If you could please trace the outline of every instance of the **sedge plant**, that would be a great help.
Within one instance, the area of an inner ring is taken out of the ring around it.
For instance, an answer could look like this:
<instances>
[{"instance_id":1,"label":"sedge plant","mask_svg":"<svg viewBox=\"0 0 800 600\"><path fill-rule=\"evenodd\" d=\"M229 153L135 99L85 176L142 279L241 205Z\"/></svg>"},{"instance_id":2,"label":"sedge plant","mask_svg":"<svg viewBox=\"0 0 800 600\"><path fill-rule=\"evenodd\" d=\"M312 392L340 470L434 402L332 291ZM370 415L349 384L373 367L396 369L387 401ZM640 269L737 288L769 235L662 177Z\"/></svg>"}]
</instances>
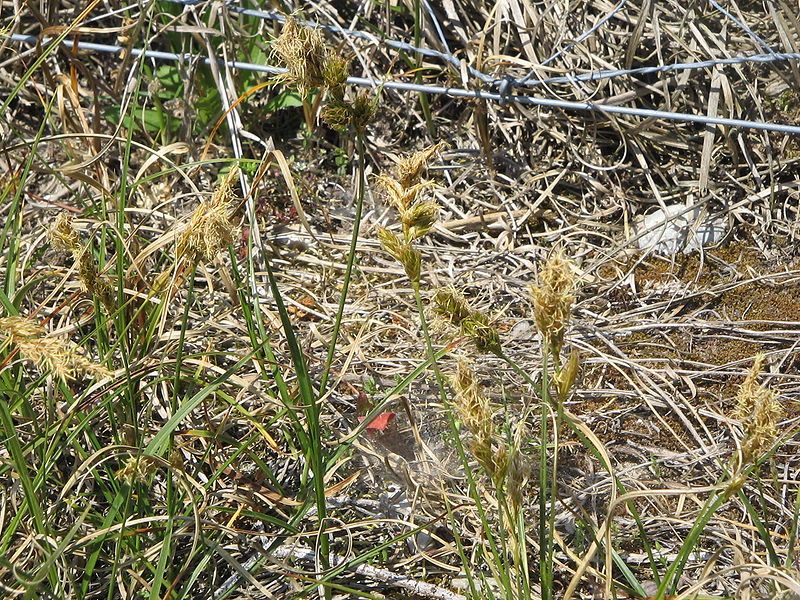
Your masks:
<instances>
[{"instance_id":1,"label":"sedge plant","mask_svg":"<svg viewBox=\"0 0 800 600\"><path fill-rule=\"evenodd\" d=\"M422 176L432 156L444 147L441 143L402 158L393 175L379 175L378 182L399 216L400 232L381 227L377 233L383 249L401 265L413 291L428 359L436 377L441 402L446 406L453 441L463 466L488 545L489 566L506 599L529 598L531 591L528 575L523 491L529 476L529 469L522 450L526 431L523 422L504 435L495 427L492 407L479 385L470 365L462 361L447 382L436 361L441 354L434 349L422 296L422 258L417 242L431 231L438 217L439 207L426 196L433 184ZM500 337L497 329L484 314L469 307L462 295L450 288L436 291L432 295L434 315L460 327L464 335L472 339L479 353L501 354ZM483 504L480 483L471 467L467 452L473 456L497 499L500 510L496 519L489 515ZM468 569L466 573L473 598L494 597L487 580L477 581L474 574ZM465 566L469 562L456 531L457 549ZM459 423L469 437L465 446ZM497 534L492 523L499 521L500 530ZM482 561L483 551L479 549L476 558ZM452 401L447 394L448 388L453 390Z\"/></svg>"},{"instance_id":2,"label":"sedge plant","mask_svg":"<svg viewBox=\"0 0 800 600\"><path fill-rule=\"evenodd\" d=\"M302 98L305 118L309 131L313 130L315 108L322 104L319 114L322 120L340 133L352 132L356 140L357 167L354 223L339 300L321 376L316 394L307 375L300 378L301 388L308 423L309 459L313 473L317 512L320 523L319 544L322 569L330 568L328 535L324 532L326 509L324 477L328 467L320 431L320 398L327 396L327 389L356 260L357 246L362 218L365 189L365 142L366 130L377 109L377 99L367 92L355 93L348 88L349 61L327 45L320 29L305 27L289 16L285 22L282 32L273 45L273 52L288 70L274 79L276 83L295 89ZM281 319L292 350L295 368L307 374L307 370L285 310L281 310ZM268 265L271 287L276 300L281 304L279 291ZM311 101L316 94L314 108Z\"/></svg>"},{"instance_id":3,"label":"sedge plant","mask_svg":"<svg viewBox=\"0 0 800 600\"><path fill-rule=\"evenodd\" d=\"M478 353L492 353L510 366L539 396L540 416L539 463L539 578L542 597L553 597L554 518L557 500L558 438L563 425L568 425L582 443L601 463L609 473L613 474L611 462L601 443L585 425L564 407L571 393L580 367L580 355L573 349L566 359L562 358L564 338L571 317L576 282L574 265L559 252L555 252L544 264L531 290L534 306L534 319L542 339L538 381L504 352L497 328L486 314L471 307L464 295L452 288L441 288L433 296L435 313L471 341ZM644 592L619 556L614 553L614 559L628 579L631 588ZM548 457L550 419L556 420L552 445L555 449L551 467ZM525 541L525 521L521 520L517 540ZM521 421L525 420L529 409L523 408ZM622 485L614 478L615 487Z\"/></svg>"},{"instance_id":4,"label":"sedge plant","mask_svg":"<svg viewBox=\"0 0 800 600\"><path fill-rule=\"evenodd\" d=\"M743 488L755 470L771 456L779 439L778 424L783 412L776 393L758 382L764 362L764 355L758 353L748 374L738 390L736 400L736 408L732 416L741 422L743 435L729 471L723 475L723 483L715 487L701 509L679 550L676 558L667 569L653 600L662 600L677 593L678 583L689 558L699 543L702 534L716 512L735 496L740 498L757 524L762 525L743 492ZM765 530L762 535L769 551L771 547L770 533ZM777 560L773 549L770 553L773 561Z\"/></svg>"}]
</instances>

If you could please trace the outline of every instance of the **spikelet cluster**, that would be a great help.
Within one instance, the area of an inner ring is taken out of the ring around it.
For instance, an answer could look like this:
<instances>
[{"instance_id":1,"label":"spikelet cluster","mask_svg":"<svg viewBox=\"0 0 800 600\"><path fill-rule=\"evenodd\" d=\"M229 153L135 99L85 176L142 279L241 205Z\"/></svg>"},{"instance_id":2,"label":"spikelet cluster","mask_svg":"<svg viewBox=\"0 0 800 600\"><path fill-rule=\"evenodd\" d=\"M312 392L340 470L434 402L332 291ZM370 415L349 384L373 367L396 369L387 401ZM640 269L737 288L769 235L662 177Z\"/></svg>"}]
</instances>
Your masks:
<instances>
[{"instance_id":1,"label":"spikelet cluster","mask_svg":"<svg viewBox=\"0 0 800 600\"><path fill-rule=\"evenodd\" d=\"M545 263L538 275L538 281L530 289L534 304L534 315L536 324L551 354L555 357L559 356L575 299L574 288L576 283L571 264L560 252L555 252Z\"/></svg>"},{"instance_id":2,"label":"spikelet cluster","mask_svg":"<svg viewBox=\"0 0 800 600\"><path fill-rule=\"evenodd\" d=\"M336 130L345 130L352 126L361 132L372 119L377 109L377 98L366 92L358 93L350 102L346 97L346 85L349 69L349 62L327 46L319 29L301 26L293 17L287 17L281 34L274 43L272 48L274 56L286 67L287 72L277 76L275 82L295 88L303 99L307 100L315 89L327 92L328 98L321 111L320 117Z\"/></svg>"},{"instance_id":3,"label":"spikelet cluster","mask_svg":"<svg viewBox=\"0 0 800 600\"><path fill-rule=\"evenodd\" d=\"M524 420L520 420L515 427L512 441L512 445L508 452L505 487L506 492L511 504L514 514L523 508L524 497L523 493L528 483L530 476L530 467L522 452L522 446L527 435L526 425Z\"/></svg>"},{"instance_id":4,"label":"spikelet cluster","mask_svg":"<svg viewBox=\"0 0 800 600\"><path fill-rule=\"evenodd\" d=\"M450 324L460 329L462 335L470 338L480 352L497 354L501 354L501 345L499 332L486 315L480 311L471 308L467 301L461 293L452 288L441 288L434 293L433 300L433 307L436 314Z\"/></svg>"},{"instance_id":5,"label":"spikelet cluster","mask_svg":"<svg viewBox=\"0 0 800 600\"><path fill-rule=\"evenodd\" d=\"M320 115L323 121L337 131L344 131L352 127L358 132L362 132L373 119L377 111L378 105L378 96L362 91L354 96L351 100L347 100L343 94L332 94L321 110Z\"/></svg>"},{"instance_id":6,"label":"spikelet cluster","mask_svg":"<svg viewBox=\"0 0 800 600\"><path fill-rule=\"evenodd\" d=\"M91 252L90 245L82 246L79 235L74 226L71 215L63 211L56 219L49 231L49 239L51 244L55 249L70 253L78 267L78 275L82 288L91 295L96 297L110 314L115 311L115 291L108 277L100 274Z\"/></svg>"},{"instance_id":7,"label":"spikelet cluster","mask_svg":"<svg viewBox=\"0 0 800 600\"><path fill-rule=\"evenodd\" d=\"M752 367L737 393L737 406L734 417L742 421L744 436L742 444L742 464L751 464L757 461L767 452L774 442L777 436L777 423L782 415L782 409L778 401L777 395L771 390L759 384L757 380L761 372L764 360L764 354L757 354Z\"/></svg>"},{"instance_id":8,"label":"spikelet cluster","mask_svg":"<svg viewBox=\"0 0 800 600\"><path fill-rule=\"evenodd\" d=\"M15 345L23 358L36 364L40 370L49 372L64 380L77 378L80 374L86 374L98 378L107 377L110 373L107 368L90 360L76 349L68 346L66 342L55 337L46 335L42 326L30 319L18 316L0 317L0 338Z\"/></svg>"},{"instance_id":9,"label":"spikelet cluster","mask_svg":"<svg viewBox=\"0 0 800 600\"><path fill-rule=\"evenodd\" d=\"M124 463L123 467L116 471L116 476L122 481L131 486L137 484L146 482L148 478L156 469L156 465L151 457L144 455L140 456L130 456Z\"/></svg>"},{"instance_id":10,"label":"spikelet cluster","mask_svg":"<svg viewBox=\"0 0 800 600\"><path fill-rule=\"evenodd\" d=\"M209 200L201 203L194 211L187 227L178 240L177 251L178 261L187 261L192 264L211 261L235 239L236 229L232 219L232 214L236 197L233 191L233 187L238 177L238 169L232 168L226 175Z\"/></svg>"},{"instance_id":11,"label":"spikelet cluster","mask_svg":"<svg viewBox=\"0 0 800 600\"><path fill-rule=\"evenodd\" d=\"M505 442L495 429L491 406L481 389L469 364L461 361L451 379L451 384L455 392L455 407L459 418L471 435L469 445L470 451L492 481L497 490L503 490L509 502L509 508L515 513L523 507L524 491L530 476L530 467L521 450L526 434L525 421L520 421L514 429L511 444Z\"/></svg>"},{"instance_id":12,"label":"spikelet cluster","mask_svg":"<svg viewBox=\"0 0 800 600\"><path fill-rule=\"evenodd\" d=\"M494 442L495 432L490 404L488 400L482 392L471 367L463 361L458 364L456 372L451 376L451 384L455 392L455 405L459 418L471 435L470 449L479 463L493 480L502 480L505 476L508 454L505 449L498 450Z\"/></svg>"},{"instance_id":13,"label":"spikelet cluster","mask_svg":"<svg viewBox=\"0 0 800 600\"><path fill-rule=\"evenodd\" d=\"M277 38L272 47L273 53L287 69L286 73L276 76L279 82L296 88L303 98L309 95L313 90L324 86L326 82L325 78L326 70L332 71L328 60L329 53L320 30L304 27L298 24L294 18L288 17L285 22L281 35Z\"/></svg>"},{"instance_id":14,"label":"spikelet cluster","mask_svg":"<svg viewBox=\"0 0 800 600\"><path fill-rule=\"evenodd\" d=\"M433 186L432 182L423 180L422 176L431 158L445 147L442 142L401 159L398 164L396 177L383 174L376 178L376 182L384 191L399 215L402 227L402 235L398 235L384 228L379 229L378 236L383 248L401 264L413 285L419 285L421 256L418 250L413 246L413 242L429 233L438 219L439 209L435 202L422 199L420 195L422 191Z\"/></svg>"},{"instance_id":15,"label":"spikelet cluster","mask_svg":"<svg viewBox=\"0 0 800 600\"><path fill-rule=\"evenodd\" d=\"M438 153L445 149L446 145L443 141L420 151L403 157L398 163L397 168L397 180L403 188L410 188L419 183L432 157Z\"/></svg>"}]
</instances>

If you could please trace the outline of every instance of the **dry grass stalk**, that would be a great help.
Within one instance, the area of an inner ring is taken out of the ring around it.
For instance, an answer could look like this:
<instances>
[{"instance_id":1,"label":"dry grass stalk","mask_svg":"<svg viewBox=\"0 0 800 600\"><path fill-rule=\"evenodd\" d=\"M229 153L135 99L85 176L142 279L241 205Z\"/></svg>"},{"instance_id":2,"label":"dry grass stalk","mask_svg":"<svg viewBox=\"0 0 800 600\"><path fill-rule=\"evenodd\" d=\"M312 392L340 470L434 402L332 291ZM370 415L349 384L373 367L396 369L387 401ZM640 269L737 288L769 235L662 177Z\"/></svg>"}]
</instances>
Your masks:
<instances>
[{"instance_id":1,"label":"dry grass stalk","mask_svg":"<svg viewBox=\"0 0 800 600\"><path fill-rule=\"evenodd\" d=\"M109 376L111 372L105 367L88 359L75 348L69 347L65 341L45 334L44 329L36 322L28 318L17 316L0 318L0 333L7 341L16 345L23 358L36 364L41 370L50 372L60 378L65 380L77 378L80 374L86 374L98 378Z\"/></svg>"}]
</instances>

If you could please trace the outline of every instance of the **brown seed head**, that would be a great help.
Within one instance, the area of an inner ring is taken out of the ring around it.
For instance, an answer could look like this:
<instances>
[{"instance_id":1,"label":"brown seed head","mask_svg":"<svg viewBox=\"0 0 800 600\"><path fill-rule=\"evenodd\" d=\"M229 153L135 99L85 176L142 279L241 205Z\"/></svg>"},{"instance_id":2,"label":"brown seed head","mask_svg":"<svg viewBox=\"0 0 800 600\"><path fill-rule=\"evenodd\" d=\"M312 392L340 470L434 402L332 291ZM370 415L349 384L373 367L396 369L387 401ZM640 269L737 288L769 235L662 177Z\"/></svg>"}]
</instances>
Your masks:
<instances>
[{"instance_id":1,"label":"brown seed head","mask_svg":"<svg viewBox=\"0 0 800 600\"><path fill-rule=\"evenodd\" d=\"M397 211L402 215L408 210L417 198L421 191L433 185L431 181L423 181L409 187L405 187L396 180L390 176L384 175L377 175L376 182L380 187L384 189L389 199Z\"/></svg>"},{"instance_id":2,"label":"brown seed head","mask_svg":"<svg viewBox=\"0 0 800 600\"><path fill-rule=\"evenodd\" d=\"M39 324L28 318L17 316L0 318L0 334L17 346L22 357L34 363L41 369L52 373L62 379L71 379L82 373L90 374L96 377L103 377L110 374L107 368L88 359L75 348L71 348L63 341L52 336L46 336L44 330Z\"/></svg>"},{"instance_id":3,"label":"brown seed head","mask_svg":"<svg viewBox=\"0 0 800 600\"><path fill-rule=\"evenodd\" d=\"M381 244L385 251L394 257L404 268L406 275L413 284L419 284L421 273L421 253L409 243L403 240L387 229L383 228L379 228L378 233L378 237Z\"/></svg>"},{"instance_id":4,"label":"brown seed head","mask_svg":"<svg viewBox=\"0 0 800 600\"><path fill-rule=\"evenodd\" d=\"M178 261L184 258L195 264L201 261L209 262L213 260L217 254L234 241L236 229L231 217L235 197L233 186L238 176L238 169L232 168L215 191L210 200L201 203L194 212L186 229L178 241L177 252Z\"/></svg>"},{"instance_id":5,"label":"brown seed head","mask_svg":"<svg viewBox=\"0 0 800 600\"><path fill-rule=\"evenodd\" d=\"M520 421L514 428L512 447L506 473L506 490L511 503L511 507L516 513L523 508L524 492L530 476L531 469L522 450L522 446L527 435L527 431L524 421Z\"/></svg>"},{"instance_id":6,"label":"brown seed head","mask_svg":"<svg viewBox=\"0 0 800 600\"><path fill-rule=\"evenodd\" d=\"M20 339L40 337L44 335L44 330L41 325L31 319L19 316L0 317L0 330L7 336L11 337L12 341Z\"/></svg>"},{"instance_id":7,"label":"brown seed head","mask_svg":"<svg viewBox=\"0 0 800 600\"><path fill-rule=\"evenodd\" d=\"M320 112L321 119L331 127L339 131L345 131L352 128L360 132L372 121L377 107L376 98L367 93L360 93L351 101L346 100L343 94L341 98L334 94L326 102Z\"/></svg>"},{"instance_id":8,"label":"brown seed head","mask_svg":"<svg viewBox=\"0 0 800 600\"><path fill-rule=\"evenodd\" d=\"M79 235L73 225L71 216L65 212L61 212L49 232L50 241L54 248L71 253L78 266L78 276L83 290L97 297L109 313L115 311L115 292L108 278L99 274L97 266L91 251L91 244L81 246Z\"/></svg>"},{"instance_id":9,"label":"brown seed head","mask_svg":"<svg viewBox=\"0 0 800 600\"><path fill-rule=\"evenodd\" d=\"M149 456L144 455L140 456L131 456L124 462L124 466L115 473L117 477L129 485L146 482L148 477L156 470L157 465Z\"/></svg>"},{"instance_id":10,"label":"brown seed head","mask_svg":"<svg viewBox=\"0 0 800 600\"><path fill-rule=\"evenodd\" d=\"M94 287L94 285L98 278L98 272L97 267L90 252L90 247L86 247L76 255L78 263L78 275L82 286L85 291L91 291Z\"/></svg>"},{"instance_id":11,"label":"brown seed head","mask_svg":"<svg viewBox=\"0 0 800 600\"><path fill-rule=\"evenodd\" d=\"M326 69L329 69L328 78L332 78L331 65L327 64L329 56L322 34L319 29L314 29L300 26L294 18L288 17L285 23L281 34L273 44L273 52L287 69L287 73L277 76L278 81L296 88L301 96L307 97L313 89L320 88L326 85Z\"/></svg>"},{"instance_id":12,"label":"brown seed head","mask_svg":"<svg viewBox=\"0 0 800 600\"><path fill-rule=\"evenodd\" d=\"M437 153L445 149L447 145L443 141L405 157L399 161L397 167L398 181L403 188L410 188L415 186L420 183L423 172L427 169L430 159Z\"/></svg>"},{"instance_id":13,"label":"brown seed head","mask_svg":"<svg viewBox=\"0 0 800 600\"><path fill-rule=\"evenodd\" d=\"M402 248L404 244L403 240L386 228L380 227L377 234L382 247L389 254L394 258L399 261L401 260L402 252Z\"/></svg>"},{"instance_id":14,"label":"brown seed head","mask_svg":"<svg viewBox=\"0 0 800 600\"><path fill-rule=\"evenodd\" d=\"M49 231L49 237L51 245L56 249L73 253L80 250L80 244L79 235L73 225L72 216L66 212L62 212L57 217L53 225Z\"/></svg>"},{"instance_id":15,"label":"brown seed head","mask_svg":"<svg viewBox=\"0 0 800 600\"><path fill-rule=\"evenodd\" d=\"M374 95L367 91L364 91L357 94L353 100L351 105L352 119L352 126L358 131L363 131L368 124L372 122L377 112L379 99L378 95Z\"/></svg>"},{"instance_id":16,"label":"brown seed head","mask_svg":"<svg viewBox=\"0 0 800 600\"><path fill-rule=\"evenodd\" d=\"M322 108L320 112L320 118L332 128L338 131L347 131L353 124L353 116L351 106L345 100L331 99Z\"/></svg>"},{"instance_id":17,"label":"brown seed head","mask_svg":"<svg viewBox=\"0 0 800 600\"><path fill-rule=\"evenodd\" d=\"M415 248L409 243L405 243L403 246L400 261L404 268L406 274L412 284L417 285L419 284L421 276L421 254L419 250Z\"/></svg>"},{"instance_id":18,"label":"brown seed head","mask_svg":"<svg viewBox=\"0 0 800 600\"><path fill-rule=\"evenodd\" d=\"M472 434L471 450L479 462L490 475L495 474L496 468L492 446L494 431L491 408L488 400L482 393L471 368L466 362L460 361L456 372L451 378L451 383L455 393L455 406L459 416L466 429Z\"/></svg>"},{"instance_id":19,"label":"brown seed head","mask_svg":"<svg viewBox=\"0 0 800 600\"><path fill-rule=\"evenodd\" d=\"M564 258L562 253L558 252L551 256L544 265L538 275L538 283L530 287L534 303L534 313L536 324L551 352L556 356L560 352L575 298L574 294L575 278L572 271L570 262Z\"/></svg>"},{"instance_id":20,"label":"brown seed head","mask_svg":"<svg viewBox=\"0 0 800 600\"><path fill-rule=\"evenodd\" d=\"M737 394L737 406L734 413L734 417L740 420L745 420L753 413L758 395L762 392L763 388L758 384L758 378L762 372L765 355L759 352L754 358L754 362L745 379L739 387Z\"/></svg>"},{"instance_id":21,"label":"brown seed head","mask_svg":"<svg viewBox=\"0 0 800 600\"><path fill-rule=\"evenodd\" d=\"M782 408L775 393L767 388L758 384L757 379L761 371L764 359L764 355L758 354L755 359L754 364L740 388L737 397L736 417L742 421L744 434L742 445L742 458L743 464L750 464L759 460L771 447L777 437L777 424L783 413Z\"/></svg>"},{"instance_id":22,"label":"brown seed head","mask_svg":"<svg viewBox=\"0 0 800 600\"><path fill-rule=\"evenodd\" d=\"M326 48L325 53L326 54L322 77L325 86L334 97L341 99L344 97L344 87L347 81L349 74L349 61L345 59Z\"/></svg>"}]
</instances>

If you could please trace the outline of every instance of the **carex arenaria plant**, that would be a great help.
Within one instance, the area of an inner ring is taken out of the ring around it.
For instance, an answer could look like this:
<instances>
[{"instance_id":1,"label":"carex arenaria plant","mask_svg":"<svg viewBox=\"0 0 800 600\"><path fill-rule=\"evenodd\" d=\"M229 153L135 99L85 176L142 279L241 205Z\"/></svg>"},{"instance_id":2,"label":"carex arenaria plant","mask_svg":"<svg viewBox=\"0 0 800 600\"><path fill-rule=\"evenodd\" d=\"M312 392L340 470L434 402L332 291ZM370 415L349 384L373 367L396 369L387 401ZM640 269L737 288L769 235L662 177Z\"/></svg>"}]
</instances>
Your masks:
<instances>
[{"instance_id":1,"label":"carex arenaria plant","mask_svg":"<svg viewBox=\"0 0 800 600\"><path fill-rule=\"evenodd\" d=\"M758 354L744 381L739 387L736 398L736 407L732 416L741 422L743 433L741 445L732 461L730 476L724 475L728 480L715 490L706 501L681 547L675 560L665 574L655 596L655 600L663 600L676 593L681 574L691 554L698 543L701 535L714 515L728 500L737 495L742 496L742 489L753 470L770 455L778 439L777 424L783 412L776 393L758 382L765 358L763 354ZM752 511L749 501L745 501L748 511ZM771 538L771 532L765 532L765 538ZM765 543L772 544L771 539L765 539Z\"/></svg>"},{"instance_id":2,"label":"carex arenaria plant","mask_svg":"<svg viewBox=\"0 0 800 600\"><path fill-rule=\"evenodd\" d=\"M733 416L741 422L743 435L740 448L733 465L733 476L728 492L738 491L744 485L749 468L760 462L774 444L778 436L777 424L783 414L783 410L776 393L757 381L762 372L765 356L759 353L755 358L753 364L744 381L739 388L736 399L737 404Z\"/></svg>"},{"instance_id":3,"label":"carex arenaria plant","mask_svg":"<svg viewBox=\"0 0 800 600\"><path fill-rule=\"evenodd\" d=\"M487 516L483 516L483 527L488 531L499 526L502 530L500 547L491 544L494 562L490 566L498 579L505 579L507 597L523 598L529 589L526 544L525 502L528 482L531 473L529 462L522 450L528 432L523 418L516 425L506 427L507 431L495 424L494 409L477 378L470 364L461 359L450 379L450 385L454 392L453 407L465 433L465 445L491 483L490 489L485 489L496 499L498 510L492 524ZM510 570L515 574L509 578Z\"/></svg>"},{"instance_id":4,"label":"carex arenaria plant","mask_svg":"<svg viewBox=\"0 0 800 600\"><path fill-rule=\"evenodd\" d=\"M318 398L325 397L344 315L354 266L363 210L365 187L365 142L366 130L377 109L377 97L367 92L357 93L347 87L350 63L340 52L327 46L321 30L304 26L292 17L287 17L281 34L272 47L274 54L288 70L276 79L277 83L296 89L302 100L308 130L313 131L315 110L321 106L319 113L322 120L338 132L351 131L355 134L357 161L354 223L337 310L320 379L318 386L312 386L299 345L293 347L293 359L299 380L305 383L301 388L308 431L307 458L311 467L318 519L324 524L326 512L325 477L327 453L319 423L322 404ZM288 318L280 307L279 291L268 264L270 283L281 313L285 332L291 345L294 338ZM323 567L328 568L329 547L327 533L322 529L319 535L320 559ZM330 596L330 590L325 589L326 598ZM315 387L319 397L313 397Z\"/></svg>"},{"instance_id":5,"label":"carex arenaria plant","mask_svg":"<svg viewBox=\"0 0 800 600\"><path fill-rule=\"evenodd\" d=\"M578 368L578 355L573 353L566 366L562 369L561 353L567 328L571 319L575 295L576 280L572 263L559 250L553 253L544 263L538 273L536 282L530 286L534 307L534 319L541 338L541 399L539 477L539 515L540 579L542 598L548 600L553 596L555 514L558 497L557 471L558 467L559 438L565 417L563 404L576 377ZM552 380L556 388L552 467L548 465L549 425L551 417L551 363L553 368Z\"/></svg>"},{"instance_id":6,"label":"carex arenaria plant","mask_svg":"<svg viewBox=\"0 0 800 600\"><path fill-rule=\"evenodd\" d=\"M731 472L728 481L715 490L706 501L681 547L675 560L665 574L655 596L655 600L663 600L676 593L679 580L685 566L713 515L732 497L743 494L742 489L751 473L771 452L778 438L777 423L782 414L782 409L778 402L777 394L757 381L761 374L764 358L763 354L758 354L744 381L739 387L736 399L737 405L732 416L741 421L743 433L741 446L733 460ZM752 511L749 502L745 501L748 511ZM770 532L765 532L766 538L771 538ZM771 539L765 539L765 543L771 545Z\"/></svg>"},{"instance_id":7,"label":"carex arenaria plant","mask_svg":"<svg viewBox=\"0 0 800 600\"><path fill-rule=\"evenodd\" d=\"M451 376L450 381L455 394L454 404L458 417L471 436L469 448L484 471L489 477L498 492L509 500L514 512L521 510L523 500L523 491L529 476L529 469L520 452L524 430L524 422L514 429L512 441L509 445L495 425L492 406L477 380L474 370L468 362L460 360L455 371Z\"/></svg>"},{"instance_id":8,"label":"carex arenaria plant","mask_svg":"<svg viewBox=\"0 0 800 600\"><path fill-rule=\"evenodd\" d=\"M168 288L168 284L174 273L176 287L185 280L186 274L202 263L209 263L235 240L238 228L234 220L234 211L238 198L233 190L240 171L235 166L225 174L209 199L201 202L193 212L183 231L179 234L175 254L174 270L166 269L157 278L153 286L154 293L160 293Z\"/></svg>"}]
</instances>

